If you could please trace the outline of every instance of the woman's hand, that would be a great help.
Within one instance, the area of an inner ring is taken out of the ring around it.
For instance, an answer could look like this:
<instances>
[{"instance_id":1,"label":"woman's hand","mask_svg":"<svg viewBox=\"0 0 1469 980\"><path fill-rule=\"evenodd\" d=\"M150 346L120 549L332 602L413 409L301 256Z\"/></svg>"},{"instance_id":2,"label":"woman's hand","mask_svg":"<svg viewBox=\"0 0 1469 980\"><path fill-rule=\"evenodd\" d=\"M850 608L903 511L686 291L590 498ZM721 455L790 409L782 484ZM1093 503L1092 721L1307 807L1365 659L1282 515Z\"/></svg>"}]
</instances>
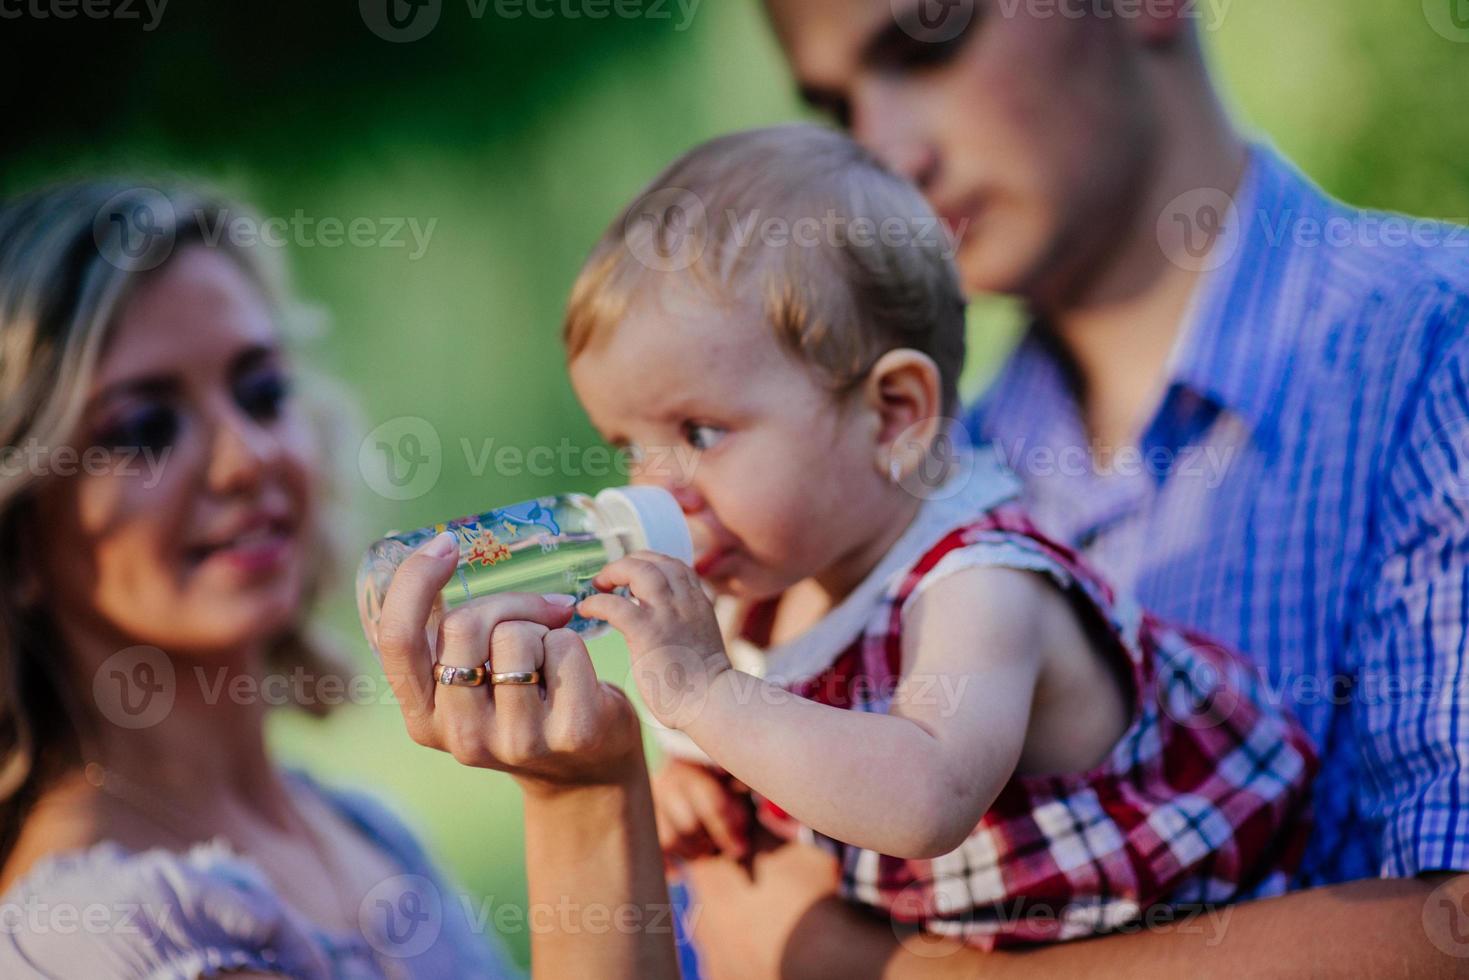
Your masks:
<instances>
[{"instance_id":1,"label":"woman's hand","mask_svg":"<svg viewBox=\"0 0 1469 980\"><path fill-rule=\"evenodd\" d=\"M455 570L458 553L450 535L441 535L415 552L399 567L385 597L376 637L383 668L396 696L410 737L419 744L444 751L466 766L504 771L516 777L527 790L569 785L609 784L636 777L643 767L639 725L633 708L621 690L599 681L581 637L563 627L573 615L569 598L508 594L485 596L447 612L438 628L437 643L429 644L428 623L441 590ZM434 650L441 664L464 667L488 666L495 672L541 671L544 685L441 686L433 682Z\"/></svg>"}]
</instances>

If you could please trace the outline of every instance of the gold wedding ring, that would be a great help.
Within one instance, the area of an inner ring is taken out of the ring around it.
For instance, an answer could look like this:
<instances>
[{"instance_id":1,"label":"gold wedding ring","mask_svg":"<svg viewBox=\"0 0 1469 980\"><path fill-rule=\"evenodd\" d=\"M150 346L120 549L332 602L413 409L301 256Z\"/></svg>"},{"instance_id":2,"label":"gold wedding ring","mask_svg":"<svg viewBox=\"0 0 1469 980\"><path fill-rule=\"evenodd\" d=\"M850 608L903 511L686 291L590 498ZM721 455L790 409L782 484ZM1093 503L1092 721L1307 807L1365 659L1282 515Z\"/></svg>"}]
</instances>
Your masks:
<instances>
[{"instance_id":1,"label":"gold wedding ring","mask_svg":"<svg viewBox=\"0 0 1469 980\"><path fill-rule=\"evenodd\" d=\"M485 666L473 667L461 667L442 664L436 664L433 668L433 679L438 684L444 686L478 687L486 683L488 672Z\"/></svg>"},{"instance_id":2,"label":"gold wedding ring","mask_svg":"<svg viewBox=\"0 0 1469 980\"><path fill-rule=\"evenodd\" d=\"M539 670L524 672L497 672L489 674L489 684L494 685L521 686L530 686L537 685L542 678Z\"/></svg>"}]
</instances>

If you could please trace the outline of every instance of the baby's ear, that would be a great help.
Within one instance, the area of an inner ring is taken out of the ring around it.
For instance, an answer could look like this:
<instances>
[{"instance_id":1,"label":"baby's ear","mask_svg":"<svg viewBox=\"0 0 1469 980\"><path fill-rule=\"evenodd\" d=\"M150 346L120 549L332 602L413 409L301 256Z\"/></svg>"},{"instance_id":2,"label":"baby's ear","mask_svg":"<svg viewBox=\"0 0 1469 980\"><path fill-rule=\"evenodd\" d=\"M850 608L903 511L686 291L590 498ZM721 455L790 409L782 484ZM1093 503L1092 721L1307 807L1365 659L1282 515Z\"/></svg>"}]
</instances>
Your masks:
<instances>
[{"instance_id":1,"label":"baby's ear","mask_svg":"<svg viewBox=\"0 0 1469 980\"><path fill-rule=\"evenodd\" d=\"M940 371L932 358L919 351L903 348L887 352L875 363L865 382L864 397L868 407L879 419L878 435L874 461L880 473L896 482L921 463L943 427Z\"/></svg>"}]
</instances>

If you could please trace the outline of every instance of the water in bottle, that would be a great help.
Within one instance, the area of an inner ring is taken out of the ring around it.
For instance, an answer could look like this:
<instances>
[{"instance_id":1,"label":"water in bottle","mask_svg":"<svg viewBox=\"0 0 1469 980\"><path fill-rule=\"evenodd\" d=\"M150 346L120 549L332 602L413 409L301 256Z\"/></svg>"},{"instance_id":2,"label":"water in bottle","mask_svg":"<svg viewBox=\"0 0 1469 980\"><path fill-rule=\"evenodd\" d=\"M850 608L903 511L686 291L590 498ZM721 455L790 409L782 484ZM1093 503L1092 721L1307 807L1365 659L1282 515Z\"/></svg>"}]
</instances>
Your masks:
<instances>
[{"instance_id":1,"label":"water in bottle","mask_svg":"<svg viewBox=\"0 0 1469 980\"><path fill-rule=\"evenodd\" d=\"M443 589L430 622L435 625L445 612L471 599L493 593L509 592L570 594L579 600L595 592L591 580L609 563L633 551L648 549L691 563L694 555L689 531L678 502L664 489L649 486L607 489L593 497L577 493L540 498L405 533L392 533L370 546L357 576L358 605L370 634L375 635L384 595L395 571L409 554L441 532L452 531L459 545L459 561L453 576ZM575 617L569 626L587 636L599 632L606 624Z\"/></svg>"}]
</instances>

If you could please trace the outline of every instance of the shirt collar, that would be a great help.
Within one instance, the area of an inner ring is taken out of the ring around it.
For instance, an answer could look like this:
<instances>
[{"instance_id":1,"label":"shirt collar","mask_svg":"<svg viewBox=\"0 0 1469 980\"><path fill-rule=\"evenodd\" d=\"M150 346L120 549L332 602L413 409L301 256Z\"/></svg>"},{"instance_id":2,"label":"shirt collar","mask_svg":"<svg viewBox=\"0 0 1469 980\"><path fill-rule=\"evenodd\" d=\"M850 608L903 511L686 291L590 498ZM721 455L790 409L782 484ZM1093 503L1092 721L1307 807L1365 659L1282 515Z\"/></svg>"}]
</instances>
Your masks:
<instances>
[{"instance_id":1,"label":"shirt collar","mask_svg":"<svg viewBox=\"0 0 1469 980\"><path fill-rule=\"evenodd\" d=\"M1173 353L1171 373L1172 384L1186 388L1245 421L1258 441L1269 443L1274 437L1276 408L1288 377L1301 324L1307 322L1311 301L1310 284L1320 279L1300 271L1321 259L1311 249L1292 244L1292 231L1306 221L1325 221L1332 205L1310 181L1266 144L1252 145L1248 166L1225 219L1227 228L1214 247L1230 252L1199 285ZM1229 234L1227 227L1232 222L1238 234Z\"/></svg>"},{"instance_id":2,"label":"shirt collar","mask_svg":"<svg viewBox=\"0 0 1469 980\"><path fill-rule=\"evenodd\" d=\"M736 668L779 684L790 685L810 677L829 667L864 631L895 581L932 547L953 531L1018 496L1022 486L991 446L972 448L961 444L946 482L930 490L908 527L862 582L828 614L804 633L782 644L760 651L738 634L749 608L747 604L725 596L716 602L716 610L728 641L727 647L731 662Z\"/></svg>"}]
</instances>

